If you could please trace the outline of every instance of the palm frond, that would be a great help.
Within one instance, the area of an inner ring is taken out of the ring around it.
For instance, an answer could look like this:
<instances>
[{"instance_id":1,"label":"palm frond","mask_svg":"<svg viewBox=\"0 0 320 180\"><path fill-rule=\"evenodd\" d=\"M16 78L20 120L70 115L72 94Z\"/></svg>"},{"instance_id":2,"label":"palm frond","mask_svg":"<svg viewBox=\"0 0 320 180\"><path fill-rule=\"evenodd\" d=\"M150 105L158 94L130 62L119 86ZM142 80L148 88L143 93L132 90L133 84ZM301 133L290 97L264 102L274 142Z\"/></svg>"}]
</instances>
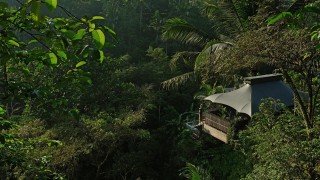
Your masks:
<instances>
[{"instance_id":1,"label":"palm frond","mask_svg":"<svg viewBox=\"0 0 320 180\"><path fill-rule=\"evenodd\" d=\"M234 34L241 32L242 32L245 30L244 26L243 21L239 13L239 10L236 5L237 5L235 0L235 2L232 0L223 0L220 6L224 13L223 16L223 18L229 27L234 27L232 28L231 29L231 33Z\"/></svg>"},{"instance_id":2,"label":"palm frond","mask_svg":"<svg viewBox=\"0 0 320 180\"><path fill-rule=\"evenodd\" d=\"M233 46L232 43L226 42L221 42L219 43L210 44L205 48L204 48L202 52L197 56L195 64L195 71L197 71L202 67L207 66L205 67L213 69L216 67L214 67L217 62L223 54L224 53L226 49L230 49Z\"/></svg>"},{"instance_id":3,"label":"palm frond","mask_svg":"<svg viewBox=\"0 0 320 180\"><path fill-rule=\"evenodd\" d=\"M192 71L193 72L189 72L172 78L161 83L161 84L163 88L168 90L171 89L176 89L187 82L187 81L194 80L194 82L197 78L197 77L196 73Z\"/></svg>"},{"instance_id":4,"label":"palm frond","mask_svg":"<svg viewBox=\"0 0 320 180\"><path fill-rule=\"evenodd\" d=\"M212 0L204 0L203 3L203 7L204 5L203 11L204 15L209 16L209 17L213 15L219 8L219 7L216 3L211 1Z\"/></svg>"},{"instance_id":5,"label":"palm frond","mask_svg":"<svg viewBox=\"0 0 320 180\"><path fill-rule=\"evenodd\" d=\"M208 37L209 37L206 33L200 30L187 22L187 21L180 18L172 18L167 20L164 26L162 37L163 40L177 40L185 44L190 44L202 46L203 45L208 41Z\"/></svg>"},{"instance_id":6,"label":"palm frond","mask_svg":"<svg viewBox=\"0 0 320 180\"><path fill-rule=\"evenodd\" d=\"M206 97L215 93L216 93L216 88L217 80L214 84L213 82L213 85L206 84L202 84L200 87L200 89L196 94L195 92L194 99L196 99L202 100Z\"/></svg>"},{"instance_id":7,"label":"palm frond","mask_svg":"<svg viewBox=\"0 0 320 180\"><path fill-rule=\"evenodd\" d=\"M250 4L254 3L250 1L228 0L219 0L215 1L211 0L204 0L203 4L204 6L203 10L204 14L208 16L211 20L215 22L215 24L214 28L219 32L226 35L235 35L246 30L246 19L253 13L251 9L254 7Z\"/></svg>"},{"instance_id":8,"label":"palm frond","mask_svg":"<svg viewBox=\"0 0 320 180\"><path fill-rule=\"evenodd\" d=\"M183 52L178 52L175 54L173 56L170 62L170 67L173 69L175 69L177 64L179 61L183 61L185 65L186 64L189 65L193 67L196 57L199 55L199 52L181 51Z\"/></svg>"},{"instance_id":9,"label":"palm frond","mask_svg":"<svg viewBox=\"0 0 320 180\"><path fill-rule=\"evenodd\" d=\"M206 170L194 165L190 163L187 163L186 167L182 169L182 173L181 171L180 175L186 177L187 179L194 180L213 180L213 178L210 173L210 172Z\"/></svg>"}]
</instances>

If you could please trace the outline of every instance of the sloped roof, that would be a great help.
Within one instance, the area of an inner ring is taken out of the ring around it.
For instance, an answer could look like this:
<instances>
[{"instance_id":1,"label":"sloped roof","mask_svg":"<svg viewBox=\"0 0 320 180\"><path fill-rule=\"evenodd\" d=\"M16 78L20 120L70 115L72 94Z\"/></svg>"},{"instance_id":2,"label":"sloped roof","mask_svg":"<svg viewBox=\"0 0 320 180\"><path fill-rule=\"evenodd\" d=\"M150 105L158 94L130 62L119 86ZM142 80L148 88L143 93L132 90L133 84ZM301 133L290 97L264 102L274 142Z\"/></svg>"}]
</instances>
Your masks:
<instances>
[{"instance_id":1,"label":"sloped roof","mask_svg":"<svg viewBox=\"0 0 320 180\"><path fill-rule=\"evenodd\" d=\"M293 106L294 102L294 97L293 92L289 86L282 82L282 74L271 74L267 75L250 77L245 78L245 85L238 89L231 91L232 92L214 94L207 97L205 99L213 102L214 103L224 104L233 108L238 112L247 114L251 117L255 113L259 111L259 107L262 99L267 98L273 98L282 102L287 106Z\"/></svg>"}]
</instances>

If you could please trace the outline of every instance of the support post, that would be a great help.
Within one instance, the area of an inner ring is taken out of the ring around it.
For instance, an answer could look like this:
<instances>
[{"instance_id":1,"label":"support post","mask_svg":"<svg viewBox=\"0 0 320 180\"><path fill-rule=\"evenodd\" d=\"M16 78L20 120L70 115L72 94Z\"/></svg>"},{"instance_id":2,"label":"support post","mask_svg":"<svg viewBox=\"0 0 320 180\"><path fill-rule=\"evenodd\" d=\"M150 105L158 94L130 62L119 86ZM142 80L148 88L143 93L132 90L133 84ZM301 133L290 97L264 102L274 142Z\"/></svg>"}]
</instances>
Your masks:
<instances>
[{"instance_id":1,"label":"support post","mask_svg":"<svg viewBox=\"0 0 320 180\"><path fill-rule=\"evenodd\" d=\"M200 104L199 111L199 124L200 126L203 120L203 109L202 108L203 104Z\"/></svg>"}]
</instances>

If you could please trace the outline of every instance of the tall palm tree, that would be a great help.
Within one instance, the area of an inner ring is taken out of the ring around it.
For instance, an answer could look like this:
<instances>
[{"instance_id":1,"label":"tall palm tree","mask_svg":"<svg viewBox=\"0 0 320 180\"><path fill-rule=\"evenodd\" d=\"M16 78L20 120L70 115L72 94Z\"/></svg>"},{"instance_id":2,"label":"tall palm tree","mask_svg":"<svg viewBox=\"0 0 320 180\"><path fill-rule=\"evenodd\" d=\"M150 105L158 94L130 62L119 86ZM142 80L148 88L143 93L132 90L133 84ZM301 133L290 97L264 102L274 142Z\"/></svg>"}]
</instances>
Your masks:
<instances>
[{"instance_id":1,"label":"tall palm tree","mask_svg":"<svg viewBox=\"0 0 320 180\"><path fill-rule=\"evenodd\" d=\"M214 68L215 63L221 56L224 50L232 47L231 40L240 33L244 32L247 28L247 19L252 13L253 2L249 0L216 0L218 1L210 0L202 0L199 8L202 10L202 14L207 18L208 24L211 24L210 30L203 30L189 23L185 20L180 18L174 18L167 20L162 34L163 40L175 40L185 44L189 44L197 47L201 50L192 52L188 51L176 53L173 57L171 62L174 66L179 60L188 60L193 62L193 71L177 76L165 81L162 83L165 88L170 88L179 86L191 78L196 78L200 75L211 73L210 68ZM200 79L204 80L207 78L203 77Z\"/></svg>"},{"instance_id":2,"label":"tall palm tree","mask_svg":"<svg viewBox=\"0 0 320 180\"><path fill-rule=\"evenodd\" d=\"M209 24L211 24L210 30L201 30L200 27L195 26L180 18L174 18L167 20L163 30L163 40L174 40L184 44L188 44L199 47L200 51L189 52L191 51L179 52L174 55L171 61L174 66L180 60L187 61L193 65L193 71L177 76L163 82L162 85L166 88L174 88L186 82L190 79L195 79L200 77L200 80L205 81L209 78L214 76L216 65L224 51L233 47L233 41L240 35L250 29L249 24L249 18L258 15L265 13L268 17L272 12L263 12L266 6L272 8L276 7L273 13L279 13L279 11L289 11L293 12L298 8L304 5L311 0L287 0L271 1L260 0L256 1L252 0L202 0L199 7L202 11L202 14L206 17ZM265 21L265 17L263 17L261 21Z\"/></svg>"}]
</instances>

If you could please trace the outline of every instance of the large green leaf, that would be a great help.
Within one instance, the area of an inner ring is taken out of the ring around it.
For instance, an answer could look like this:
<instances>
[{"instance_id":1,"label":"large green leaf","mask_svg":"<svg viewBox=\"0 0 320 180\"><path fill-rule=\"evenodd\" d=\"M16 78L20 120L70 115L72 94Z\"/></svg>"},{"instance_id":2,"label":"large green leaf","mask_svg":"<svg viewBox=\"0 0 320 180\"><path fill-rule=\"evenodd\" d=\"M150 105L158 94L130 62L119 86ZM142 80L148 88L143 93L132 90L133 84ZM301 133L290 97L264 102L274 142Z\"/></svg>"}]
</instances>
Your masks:
<instances>
[{"instance_id":1,"label":"large green leaf","mask_svg":"<svg viewBox=\"0 0 320 180\"><path fill-rule=\"evenodd\" d=\"M51 12L55 10L57 6L57 0L46 0L44 1L48 8Z\"/></svg>"},{"instance_id":2,"label":"large green leaf","mask_svg":"<svg viewBox=\"0 0 320 180\"><path fill-rule=\"evenodd\" d=\"M77 68L86 64L86 62L85 61L81 61L76 64L76 68Z\"/></svg>"},{"instance_id":3,"label":"large green leaf","mask_svg":"<svg viewBox=\"0 0 320 180\"><path fill-rule=\"evenodd\" d=\"M59 51L58 49L57 54L60 58L67 59L67 56L65 52L60 50Z\"/></svg>"},{"instance_id":4,"label":"large green leaf","mask_svg":"<svg viewBox=\"0 0 320 180\"><path fill-rule=\"evenodd\" d=\"M56 65L57 63L57 56L53 53L49 53L48 55L51 63L52 65Z\"/></svg>"},{"instance_id":5,"label":"large green leaf","mask_svg":"<svg viewBox=\"0 0 320 180\"><path fill-rule=\"evenodd\" d=\"M86 33L86 30L84 29L79 29L72 39L73 40L81 40Z\"/></svg>"},{"instance_id":6,"label":"large green leaf","mask_svg":"<svg viewBox=\"0 0 320 180\"><path fill-rule=\"evenodd\" d=\"M92 31L92 35L94 42L96 45L98 49L100 49L104 46L105 42L105 36L103 32L99 29L97 30Z\"/></svg>"},{"instance_id":7,"label":"large green leaf","mask_svg":"<svg viewBox=\"0 0 320 180\"><path fill-rule=\"evenodd\" d=\"M8 40L8 43L11 45L19 47L20 46L19 43L15 42L17 41L12 40Z\"/></svg>"}]
</instances>

